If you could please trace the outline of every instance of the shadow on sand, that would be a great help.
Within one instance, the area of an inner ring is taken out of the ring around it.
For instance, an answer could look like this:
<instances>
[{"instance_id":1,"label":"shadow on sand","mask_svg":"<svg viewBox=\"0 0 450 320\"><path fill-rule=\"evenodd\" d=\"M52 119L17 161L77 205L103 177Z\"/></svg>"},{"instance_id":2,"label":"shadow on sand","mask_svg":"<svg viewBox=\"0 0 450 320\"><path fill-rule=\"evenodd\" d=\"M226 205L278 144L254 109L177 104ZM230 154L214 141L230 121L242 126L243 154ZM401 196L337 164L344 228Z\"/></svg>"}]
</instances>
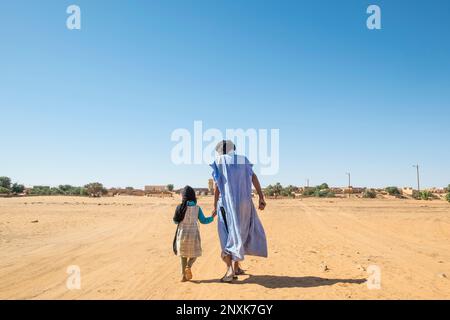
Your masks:
<instances>
[{"instance_id":1,"label":"shadow on sand","mask_svg":"<svg viewBox=\"0 0 450 320\"><path fill-rule=\"evenodd\" d=\"M338 283L351 284L361 284L366 282L366 279L332 279L308 276L302 277L279 276L273 275L245 275L246 278L242 280L240 279L232 281L232 284L257 284L269 288L273 289L280 288L306 288L313 287L328 286L333 285ZM202 280L193 281L191 282L199 284L202 283L220 283L220 279L212 279L208 280Z\"/></svg>"}]
</instances>

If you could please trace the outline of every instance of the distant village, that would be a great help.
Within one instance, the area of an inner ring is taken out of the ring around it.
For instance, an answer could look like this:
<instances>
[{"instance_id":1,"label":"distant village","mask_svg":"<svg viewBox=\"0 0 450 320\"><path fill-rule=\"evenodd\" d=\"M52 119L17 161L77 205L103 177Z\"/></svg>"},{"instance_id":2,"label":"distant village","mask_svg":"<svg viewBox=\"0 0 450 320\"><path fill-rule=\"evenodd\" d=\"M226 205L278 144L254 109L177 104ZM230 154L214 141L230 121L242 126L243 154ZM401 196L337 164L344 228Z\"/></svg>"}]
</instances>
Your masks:
<instances>
[{"instance_id":1,"label":"distant village","mask_svg":"<svg viewBox=\"0 0 450 320\"><path fill-rule=\"evenodd\" d=\"M297 198L313 197L322 198L342 198L346 197L367 198L396 198L403 199L436 200L440 199L450 201L450 185L444 188L415 189L411 187L403 187L401 188L394 186L383 188L377 188L355 187L351 186L343 187L331 187L324 183L313 187L307 186L299 187L291 185L287 186L283 186L279 183L266 186L263 190L266 197L270 199ZM39 186L35 186L28 188L22 185L15 183L11 183L11 179L7 177L0 177L0 197L40 196L49 195L83 196L96 197L135 196L171 197L180 193L182 189L174 189L173 184L163 185L147 185L142 189L136 189L132 187L122 188L104 188L101 183L91 183L81 187L76 187L69 185L60 185L59 187ZM194 190L198 196L210 196L214 194L214 183L213 179L208 179L206 187L195 187ZM253 190L253 196L257 192Z\"/></svg>"}]
</instances>

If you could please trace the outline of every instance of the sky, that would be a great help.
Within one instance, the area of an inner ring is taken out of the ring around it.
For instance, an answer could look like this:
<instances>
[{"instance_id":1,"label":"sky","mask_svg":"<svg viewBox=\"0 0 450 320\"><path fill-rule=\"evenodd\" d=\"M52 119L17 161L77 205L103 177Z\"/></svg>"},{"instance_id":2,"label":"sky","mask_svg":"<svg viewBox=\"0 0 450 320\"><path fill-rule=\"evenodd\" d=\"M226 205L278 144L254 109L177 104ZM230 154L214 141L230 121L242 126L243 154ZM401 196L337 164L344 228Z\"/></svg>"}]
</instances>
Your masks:
<instances>
[{"instance_id":1,"label":"sky","mask_svg":"<svg viewBox=\"0 0 450 320\"><path fill-rule=\"evenodd\" d=\"M193 133L194 121L202 121L204 129L279 129L279 170L275 175L259 176L263 186L273 183L304 185L307 178L312 186L324 182L334 186L347 185L347 172L351 173L353 186L385 187L390 185L416 186L415 164L419 164L422 187L442 187L450 184L450 40L450 2L445 0L347 1L170 0L132 1L74 0L34 1L3 1L0 7L0 120L2 131L0 142L0 174L27 186L68 184L77 185L98 181L109 187L165 185L206 187L211 171L207 164L175 165L170 156L176 143L170 140L175 129L185 128ZM381 9L382 30L368 30L366 7L376 3ZM81 8L81 30L70 30L66 28L67 6L75 4ZM260 173L260 166L255 163L255 173Z\"/></svg>"}]
</instances>

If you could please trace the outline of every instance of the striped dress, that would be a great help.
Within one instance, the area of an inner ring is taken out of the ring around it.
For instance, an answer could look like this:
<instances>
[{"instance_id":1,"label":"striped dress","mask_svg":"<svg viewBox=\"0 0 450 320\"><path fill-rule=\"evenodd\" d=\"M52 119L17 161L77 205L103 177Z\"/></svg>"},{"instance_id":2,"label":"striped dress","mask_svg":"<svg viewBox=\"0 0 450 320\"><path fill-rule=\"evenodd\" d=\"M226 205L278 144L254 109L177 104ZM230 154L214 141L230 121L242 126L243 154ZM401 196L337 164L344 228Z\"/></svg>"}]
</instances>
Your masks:
<instances>
[{"instance_id":1,"label":"striped dress","mask_svg":"<svg viewBox=\"0 0 450 320\"><path fill-rule=\"evenodd\" d=\"M199 206L195 205L193 206L187 206L186 212L183 221L179 223L176 242L177 248L177 255L183 257L191 257L189 258L200 257L202 254L201 241L198 222L199 210Z\"/></svg>"}]
</instances>

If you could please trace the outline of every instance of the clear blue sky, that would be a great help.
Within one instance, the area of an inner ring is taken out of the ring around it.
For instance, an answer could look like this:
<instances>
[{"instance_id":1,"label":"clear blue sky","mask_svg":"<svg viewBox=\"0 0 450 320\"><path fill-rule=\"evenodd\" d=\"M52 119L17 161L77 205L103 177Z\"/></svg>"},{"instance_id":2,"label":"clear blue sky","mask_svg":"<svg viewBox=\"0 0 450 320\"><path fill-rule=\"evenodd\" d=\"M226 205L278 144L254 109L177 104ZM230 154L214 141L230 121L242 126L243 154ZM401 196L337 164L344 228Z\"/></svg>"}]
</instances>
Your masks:
<instances>
[{"instance_id":1,"label":"clear blue sky","mask_svg":"<svg viewBox=\"0 0 450 320\"><path fill-rule=\"evenodd\" d=\"M354 186L415 185L414 163L421 164L423 186L443 186L450 183L450 2L445 0L421 1L361 1L357 0L335 1L182 0L120 1L77 0L69 1L15 1L2 2L0 9L0 118L1 124L0 173L27 185L83 184L97 180L108 186L127 186L142 187L146 184L165 184L205 186L211 172L207 165L177 166L171 163L170 154L173 145L169 138L174 129L184 127L192 130L194 120L202 120L206 128L280 128L280 169L278 175L261 178L263 185L275 183L303 185L308 177L313 185L324 182L334 185L346 185L346 172L351 171ZM66 27L66 7L71 4L80 5L82 12L82 31L69 31ZM366 7L377 3L382 9L382 30L371 31L366 28Z\"/></svg>"}]
</instances>

